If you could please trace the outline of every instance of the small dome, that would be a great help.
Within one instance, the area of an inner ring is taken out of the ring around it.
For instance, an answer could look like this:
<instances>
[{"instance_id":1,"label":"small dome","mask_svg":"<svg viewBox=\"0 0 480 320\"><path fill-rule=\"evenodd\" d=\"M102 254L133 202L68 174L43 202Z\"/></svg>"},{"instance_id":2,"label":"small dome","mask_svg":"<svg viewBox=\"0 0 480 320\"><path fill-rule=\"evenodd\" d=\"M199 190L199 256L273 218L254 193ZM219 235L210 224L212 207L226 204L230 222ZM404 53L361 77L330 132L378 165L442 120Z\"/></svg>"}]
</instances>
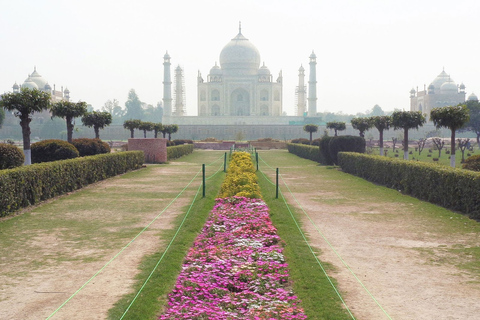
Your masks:
<instances>
[{"instance_id":1,"label":"small dome","mask_svg":"<svg viewBox=\"0 0 480 320\"><path fill-rule=\"evenodd\" d=\"M170 59L171 58L169 54L168 55L168 51L167 51L164 56L164 59Z\"/></svg>"},{"instance_id":2,"label":"small dome","mask_svg":"<svg viewBox=\"0 0 480 320\"><path fill-rule=\"evenodd\" d=\"M39 89L36 83L29 77L29 79L28 77L22 85L22 88L35 89Z\"/></svg>"},{"instance_id":3,"label":"small dome","mask_svg":"<svg viewBox=\"0 0 480 320\"><path fill-rule=\"evenodd\" d=\"M428 87L429 90L434 90L435 88L434 84L432 82Z\"/></svg>"},{"instance_id":4,"label":"small dome","mask_svg":"<svg viewBox=\"0 0 480 320\"><path fill-rule=\"evenodd\" d=\"M70 92L68 88L66 87L64 91L64 94L69 94Z\"/></svg>"},{"instance_id":5,"label":"small dome","mask_svg":"<svg viewBox=\"0 0 480 320\"><path fill-rule=\"evenodd\" d=\"M224 46L220 54L220 63L222 70L229 74L235 74L252 75L256 74L260 65L260 55L257 49L248 39L244 37L240 31L237 36Z\"/></svg>"},{"instance_id":6,"label":"small dome","mask_svg":"<svg viewBox=\"0 0 480 320\"><path fill-rule=\"evenodd\" d=\"M13 84L13 89L15 90L20 88L18 84L15 82L14 86Z\"/></svg>"},{"instance_id":7,"label":"small dome","mask_svg":"<svg viewBox=\"0 0 480 320\"><path fill-rule=\"evenodd\" d=\"M473 93L469 95L468 100L469 101L479 101L477 96Z\"/></svg>"},{"instance_id":8,"label":"small dome","mask_svg":"<svg viewBox=\"0 0 480 320\"><path fill-rule=\"evenodd\" d=\"M442 93L457 93L458 91L457 85L452 81L449 81L442 84L440 89Z\"/></svg>"},{"instance_id":9,"label":"small dome","mask_svg":"<svg viewBox=\"0 0 480 320\"><path fill-rule=\"evenodd\" d=\"M306 70L304 68L302 64L299 69L299 71L303 72L304 71Z\"/></svg>"},{"instance_id":10,"label":"small dome","mask_svg":"<svg viewBox=\"0 0 480 320\"><path fill-rule=\"evenodd\" d=\"M316 56L313 50L312 53L309 57L311 59L316 59Z\"/></svg>"},{"instance_id":11,"label":"small dome","mask_svg":"<svg viewBox=\"0 0 480 320\"><path fill-rule=\"evenodd\" d=\"M464 82L462 82L459 87L462 91L463 90L467 87L462 83Z\"/></svg>"},{"instance_id":12,"label":"small dome","mask_svg":"<svg viewBox=\"0 0 480 320\"><path fill-rule=\"evenodd\" d=\"M210 75L220 75L222 74L222 70L220 68L217 64L217 62L215 62L215 64L210 70Z\"/></svg>"},{"instance_id":13,"label":"small dome","mask_svg":"<svg viewBox=\"0 0 480 320\"><path fill-rule=\"evenodd\" d=\"M453 81L447 73L443 70L442 71L432 82L436 90L440 90L441 86L446 82Z\"/></svg>"},{"instance_id":14,"label":"small dome","mask_svg":"<svg viewBox=\"0 0 480 320\"><path fill-rule=\"evenodd\" d=\"M258 74L261 75L270 75L271 73L269 69L265 66L265 63L263 63L262 67L258 70Z\"/></svg>"},{"instance_id":15,"label":"small dome","mask_svg":"<svg viewBox=\"0 0 480 320\"><path fill-rule=\"evenodd\" d=\"M416 91L413 87L410 91L410 94L415 94L416 92Z\"/></svg>"}]
</instances>

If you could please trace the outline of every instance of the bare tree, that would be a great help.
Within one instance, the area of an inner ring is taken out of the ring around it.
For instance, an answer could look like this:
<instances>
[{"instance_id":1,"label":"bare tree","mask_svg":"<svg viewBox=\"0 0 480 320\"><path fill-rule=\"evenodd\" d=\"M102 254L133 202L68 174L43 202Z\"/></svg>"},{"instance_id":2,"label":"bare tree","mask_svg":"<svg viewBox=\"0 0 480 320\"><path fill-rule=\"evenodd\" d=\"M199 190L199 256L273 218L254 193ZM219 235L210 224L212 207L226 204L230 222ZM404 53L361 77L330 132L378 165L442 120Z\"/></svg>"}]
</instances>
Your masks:
<instances>
[{"instance_id":1,"label":"bare tree","mask_svg":"<svg viewBox=\"0 0 480 320\"><path fill-rule=\"evenodd\" d=\"M428 139L426 138L422 138L417 141L418 147L418 151L420 156L423 150Z\"/></svg>"},{"instance_id":2,"label":"bare tree","mask_svg":"<svg viewBox=\"0 0 480 320\"><path fill-rule=\"evenodd\" d=\"M459 138L458 140L457 138L458 148L461 150L462 154L462 158L461 163L463 163L465 162L465 158L464 155L465 151L468 147L470 144L470 138Z\"/></svg>"},{"instance_id":3,"label":"bare tree","mask_svg":"<svg viewBox=\"0 0 480 320\"><path fill-rule=\"evenodd\" d=\"M441 151L443 148L445 143L443 139L438 137L436 138L432 138L432 142L434 143L436 147L439 152L438 158L442 157L441 156Z\"/></svg>"}]
</instances>

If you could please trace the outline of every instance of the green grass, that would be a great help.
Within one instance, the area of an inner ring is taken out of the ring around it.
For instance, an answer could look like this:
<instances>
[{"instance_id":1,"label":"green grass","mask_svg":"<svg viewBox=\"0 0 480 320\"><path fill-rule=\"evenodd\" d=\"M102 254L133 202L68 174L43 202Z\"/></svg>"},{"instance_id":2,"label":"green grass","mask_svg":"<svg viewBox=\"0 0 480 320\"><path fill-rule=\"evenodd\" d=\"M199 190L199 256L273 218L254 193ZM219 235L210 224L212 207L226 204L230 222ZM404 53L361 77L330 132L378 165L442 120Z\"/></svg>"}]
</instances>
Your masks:
<instances>
[{"instance_id":1,"label":"green grass","mask_svg":"<svg viewBox=\"0 0 480 320\"><path fill-rule=\"evenodd\" d=\"M416 161L421 161L430 163L435 162L442 165L450 166L450 161L449 156L451 155L446 153L447 150L450 151L450 146L446 147L448 148L443 148L439 158L439 152L433 148L426 148L420 153L413 148L409 148L409 152L413 153L409 155L409 160ZM387 151L387 157L403 159L403 150L400 143L400 148L396 147L395 151L392 150L392 148L385 148ZM462 161L462 154L460 150L456 150L455 156L456 164L456 168L461 168L462 166L461 159ZM474 148L473 152L466 150L465 153L465 159L469 158L467 154L476 155L480 154L480 149ZM379 155L379 148L375 147L370 149L372 154ZM438 158L438 161L434 161L433 158Z\"/></svg>"},{"instance_id":2,"label":"green grass","mask_svg":"<svg viewBox=\"0 0 480 320\"><path fill-rule=\"evenodd\" d=\"M165 254L161 262L144 288L123 319L156 319L159 314L167 304L167 295L172 291L177 278L181 270L182 262L193 242L201 230L206 220L209 213L213 207L220 185L224 177L223 171L206 182L206 197L202 199L202 192L201 190L189 214L168 251ZM127 295L117 302L114 307L109 312L109 319L120 319L141 287L144 283L165 251L162 250L143 259L140 268L141 272L136 278L136 283L133 287L133 293ZM183 219L191 204L183 208L184 214L180 215L174 223L174 228L162 234L162 238L166 243L170 242Z\"/></svg>"},{"instance_id":3,"label":"green grass","mask_svg":"<svg viewBox=\"0 0 480 320\"><path fill-rule=\"evenodd\" d=\"M302 306L309 319L327 319L331 320L344 319L351 319L351 317L343 307L341 301L310 250L280 195L278 199L275 198L275 187L265 180L263 174L258 174L259 178L259 183L262 190L263 197L270 209L270 216L273 223L278 230L278 234L286 244L284 252L290 271L290 278L293 283L293 292L300 298ZM300 223L300 214L296 212L294 208L291 208L293 216L298 223ZM322 266L327 270L331 270L332 266L322 262ZM317 255L319 250L314 251ZM335 280L331 280L336 285Z\"/></svg>"}]
</instances>

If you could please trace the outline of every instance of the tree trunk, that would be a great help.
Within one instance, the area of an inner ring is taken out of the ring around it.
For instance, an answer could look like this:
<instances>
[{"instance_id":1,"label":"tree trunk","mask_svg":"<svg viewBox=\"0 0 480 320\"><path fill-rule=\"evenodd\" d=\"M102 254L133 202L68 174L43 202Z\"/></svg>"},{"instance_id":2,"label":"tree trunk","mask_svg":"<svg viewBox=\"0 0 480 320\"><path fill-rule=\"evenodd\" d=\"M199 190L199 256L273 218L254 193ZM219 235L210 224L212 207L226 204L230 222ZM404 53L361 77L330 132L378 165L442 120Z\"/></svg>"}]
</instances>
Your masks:
<instances>
[{"instance_id":1,"label":"tree trunk","mask_svg":"<svg viewBox=\"0 0 480 320\"><path fill-rule=\"evenodd\" d=\"M451 149L450 160L450 164L452 168L455 168L456 163L455 154L455 128L451 128Z\"/></svg>"},{"instance_id":2,"label":"tree trunk","mask_svg":"<svg viewBox=\"0 0 480 320\"><path fill-rule=\"evenodd\" d=\"M360 137L364 138L364 136L365 136L363 131L360 131L359 136L360 134Z\"/></svg>"},{"instance_id":3,"label":"tree trunk","mask_svg":"<svg viewBox=\"0 0 480 320\"><path fill-rule=\"evenodd\" d=\"M100 139L99 136L99 128L98 126L94 126L95 136L96 139Z\"/></svg>"},{"instance_id":4,"label":"tree trunk","mask_svg":"<svg viewBox=\"0 0 480 320\"><path fill-rule=\"evenodd\" d=\"M158 136L158 131L155 130L154 133L154 138L157 138Z\"/></svg>"},{"instance_id":5,"label":"tree trunk","mask_svg":"<svg viewBox=\"0 0 480 320\"><path fill-rule=\"evenodd\" d=\"M380 155L382 156L384 155L383 138L383 130L379 130L379 141L380 151Z\"/></svg>"},{"instance_id":6,"label":"tree trunk","mask_svg":"<svg viewBox=\"0 0 480 320\"><path fill-rule=\"evenodd\" d=\"M476 132L477 136L476 138L477 142L477 145L480 149L480 131L478 131Z\"/></svg>"},{"instance_id":7,"label":"tree trunk","mask_svg":"<svg viewBox=\"0 0 480 320\"><path fill-rule=\"evenodd\" d=\"M408 160L408 129L406 128L404 128L404 160Z\"/></svg>"},{"instance_id":8,"label":"tree trunk","mask_svg":"<svg viewBox=\"0 0 480 320\"><path fill-rule=\"evenodd\" d=\"M31 131L29 125L31 121L28 114L25 115L21 114L20 119L20 124L22 128L23 145L23 149L25 158L24 165L31 165L31 158L30 137Z\"/></svg>"},{"instance_id":9,"label":"tree trunk","mask_svg":"<svg viewBox=\"0 0 480 320\"><path fill-rule=\"evenodd\" d=\"M168 133L168 140L171 141L171 133Z\"/></svg>"},{"instance_id":10,"label":"tree trunk","mask_svg":"<svg viewBox=\"0 0 480 320\"><path fill-rule=\"evenodd\" d=\"M73 137L73 132L74 126L72 122L72 118L70 117L66 117L67 135L67 141L70 143L72 143Z\"/></svg>"},{"instance_id":11,"label":"tree trunk","mask_svg":"<svg viewBox=\"0 0 480 320\"><path fill-rule=\"evenodd\" d=\"M134 136L134 129L130 129L131 133L131 137L133 140Z\"/></svg>"},{"instance_id":12,"label":"tree trunk","mask_svg":"<svg viewBox=\"0 0 480 320\"><path fill-rule=\"evenodd\" d=\"M312 142L312 136L313 132L310 132L310 145Z\"/></svg>"},{"instance_id":13,"label":"tree trunk","mask_svg":"<svg viewBox=\"0 0 480 320\"><path fill-rule=\"evenodd\" d=\"M335 132L334 136L337 136L337 129L334 130Z\"/></svg>"},{"instance_id":14,"label":"tree trunk","mask_svg":"<svg viewBox=\"0 0 480 320\"><path fill-rule=\"evenodd\" d=\"M166 132L162 132L164 140L166 137Z\"/></svg>"}]
</instances>

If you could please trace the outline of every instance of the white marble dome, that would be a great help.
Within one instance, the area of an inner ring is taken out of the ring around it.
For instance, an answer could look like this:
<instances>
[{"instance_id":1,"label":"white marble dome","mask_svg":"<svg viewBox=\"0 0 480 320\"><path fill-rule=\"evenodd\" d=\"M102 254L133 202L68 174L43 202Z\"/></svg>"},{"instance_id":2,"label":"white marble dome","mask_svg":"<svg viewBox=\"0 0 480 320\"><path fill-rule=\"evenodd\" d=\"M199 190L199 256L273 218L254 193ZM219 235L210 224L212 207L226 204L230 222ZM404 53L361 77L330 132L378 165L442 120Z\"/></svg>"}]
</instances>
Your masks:
<instances>
[{"instance_id":1,"label":"white marble dome","mask_svg":"<svg viewBox=\"0 0 480 320\"><path fill-rule=\"evenodd\" d=\"M443 93L457 93L458 91L457 85L452 81L447 81L441 85L440 90Z\"/></svg>"},{"instance_id":2,"label":"white marble dome","mask_svg":"<svg viewBox=\"0 0 480 320\"><path fill-rule=\"evenodd\" d=\"M258 71L261 60L259 51L252 43L239 32L238 35L225 45L220 54L220 64L222 69L226 71L226 74L255 75Z\"/></svg>"},{"instance_id":3,"label":"white marble dome","mask_svg":"<svg viewBox=\"0 0 480 320\"><path fill-rule=\"evenodd\" d=\"M31 77L28 77L22 85L21 87L23 88L34 89L39 89L38 85L33 81Z\"/></svg>"}]
</instances>

